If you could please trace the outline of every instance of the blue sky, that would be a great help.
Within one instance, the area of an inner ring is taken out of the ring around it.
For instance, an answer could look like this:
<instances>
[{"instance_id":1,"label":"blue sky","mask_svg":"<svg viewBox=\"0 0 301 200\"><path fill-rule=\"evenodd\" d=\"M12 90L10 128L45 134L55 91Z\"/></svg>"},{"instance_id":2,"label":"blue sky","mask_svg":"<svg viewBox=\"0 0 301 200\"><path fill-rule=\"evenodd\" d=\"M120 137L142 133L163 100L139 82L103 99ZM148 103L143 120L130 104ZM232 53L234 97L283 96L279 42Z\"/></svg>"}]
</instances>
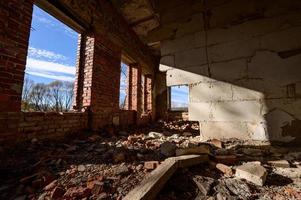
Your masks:
<instances>
[{"instance_id":1,"label":"blue sky","mask_svg":"<svg viewBox=\"0 0 301 200\"><path fill-rule=\"evenodd\" d=\"M35 82L39 82L48 83L54 80L70 81L74 81L75 74L75 70L77 46L78 34L67 26L36 6L34 6L33 16L30 35L28 54L26 68L26 77L31 79Z\"/></svg>"},{"instance_id":2,"label":"blue sky","mask_svg":"<svg viewBox=\"0 0 301 200\"><path fill-rule=\"evenodd\" d=\"M188 106L189 90L188 86L184 85L182 86L175 86L171 87L171 108L186 107Z\"/></svg>"},{"instance_id":3,"label":"blue sky","mask_svg":"<svg viewBox=\"0 0 301 200\"><path fill-rule=\"evenodd\" d=\"M127 73L128 69L127 71L128 66L126 64L122 63L121 64L121 72L120 87L120 103L123 103L125 99L127 91L126 92L127 87L127 83L126 80L128 75Z\"/></svg>"}]
</instances>

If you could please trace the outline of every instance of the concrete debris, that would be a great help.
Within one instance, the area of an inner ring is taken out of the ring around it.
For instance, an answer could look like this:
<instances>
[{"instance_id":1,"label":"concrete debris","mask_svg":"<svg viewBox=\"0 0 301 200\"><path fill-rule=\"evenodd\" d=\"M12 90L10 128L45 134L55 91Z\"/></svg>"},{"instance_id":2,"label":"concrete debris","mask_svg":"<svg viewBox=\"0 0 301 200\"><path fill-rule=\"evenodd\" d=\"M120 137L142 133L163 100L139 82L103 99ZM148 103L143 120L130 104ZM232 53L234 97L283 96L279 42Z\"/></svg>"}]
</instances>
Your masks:
<instances>
[{"instance_id":1,"label":"concrete debris","mask_svg":"<svg viewBox=\"0 0 301 200\"><path fill-rule=\"evenodd\" d=\"M273 161L268 161L268 164L274 167L289 168L290 168L290 163L286 160L277 160Z\"/></svg>"},{"instance_id":2,"label":"concrete debris","mask_svg":"<svg viewBox=\"0 0 301 200\"><path fill-rule=\"evenodd\" d=\"M284 168L280 167L282 168L276 168L272 171L276 174L292 179L300 179L301 177L301 168Z\"/></svg>"},{"instance_id":3,"label":"concrete debris","mask_svg":"<svg viewBox=\"0 0 301 200\"><path fill-rule=\"evenodd\" d=\"M173 122L162 122L158 125L139 129L127 130L125 134L120 134L120 130L108 128L104 130L110 134L84 134L77 137L67 138L60 143L40 140L33 142L29 141L27 146L21 148L13 154L2 154L0 160L1 164L0 171L0 199L14 199L18 198L29 199L74 199L83 198L95 200L100 199L121 199L137 186L150 174L158 169L166 161L176 163L177 171L166 179L166 184L155 198L160 200L165 199L220 199L225 198L229 199L246 198L250 197L255 199L261 196L286 197L286 199L293 199L299 195L297 186L298 181L301 176L300 154L298 149L291 150L287 148L276 146L270 146L232 139L218 141L210 140L216 144L202 141L198 129L186 122ZM261 165L265 166L272 171L267 176ZM245 160L252 170L240 166ZM267 179L264 187L257 186L264 184L265 174ZM209 180L214 179L214 185Z\"/></svg>"},{"instance_id":4,"label":"concrete debris","mask_svg":"<svg viewBox=\"0 0 301 200\"><path fill-rule=\"evenodd\" d=\"M266 169L262 166L257 164L249 163L247 163L237 167L236 170L235 176L238 178L245 179L250 182L254 183L256 185L263 186L266 180L267 173Z\"/></svg>"}]
</instances>

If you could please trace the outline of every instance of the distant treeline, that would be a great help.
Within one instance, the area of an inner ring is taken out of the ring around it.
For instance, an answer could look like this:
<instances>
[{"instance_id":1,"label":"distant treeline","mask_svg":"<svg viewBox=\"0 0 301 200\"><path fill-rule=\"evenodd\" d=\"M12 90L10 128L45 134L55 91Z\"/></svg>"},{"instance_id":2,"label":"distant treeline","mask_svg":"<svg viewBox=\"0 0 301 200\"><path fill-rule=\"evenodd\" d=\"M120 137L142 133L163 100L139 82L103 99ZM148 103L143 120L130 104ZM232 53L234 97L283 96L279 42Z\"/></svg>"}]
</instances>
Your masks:
<instances>
[{"instance_id":1,"label":"distant treeline","mask_svg":"<svg viewBox=\"0 0 301 200\"><path fill-rule=\"evenodd\" d=\"M65 112L70 111L72 103L73 97L73 83L65 81L54 81L48 84L40 83L36 83L30 79L26 78L24 82L23 88L22 99L22 111L41 111L48 112L52 111L57 112Z\"/></svg>"}]
</instances>

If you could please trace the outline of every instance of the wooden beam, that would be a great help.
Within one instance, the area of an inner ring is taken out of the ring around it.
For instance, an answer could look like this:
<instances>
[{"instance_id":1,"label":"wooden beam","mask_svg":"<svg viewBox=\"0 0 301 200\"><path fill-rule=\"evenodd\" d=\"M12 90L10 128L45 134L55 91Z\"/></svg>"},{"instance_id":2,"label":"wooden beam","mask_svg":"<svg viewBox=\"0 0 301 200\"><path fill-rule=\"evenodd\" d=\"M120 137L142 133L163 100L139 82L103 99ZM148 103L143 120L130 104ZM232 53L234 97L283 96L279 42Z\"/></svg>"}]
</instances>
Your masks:
<instances>
[{"instance_id":1,"label":"wooden beam","mask_svg":"<svg viewBox=\"0 0 301 200\"><path fill-rule=\"evenodd\" d=\"M153 171L135 188L131 191L125 196L124 200L151 200L155 199L158 193L159 193L166 183L178 168L183 168L188 167L202 163L207 162L209 158L208 159L208 155L184 155L186 156L173 157L166 159L158 168Z\"/></svg>"}]
</instances>

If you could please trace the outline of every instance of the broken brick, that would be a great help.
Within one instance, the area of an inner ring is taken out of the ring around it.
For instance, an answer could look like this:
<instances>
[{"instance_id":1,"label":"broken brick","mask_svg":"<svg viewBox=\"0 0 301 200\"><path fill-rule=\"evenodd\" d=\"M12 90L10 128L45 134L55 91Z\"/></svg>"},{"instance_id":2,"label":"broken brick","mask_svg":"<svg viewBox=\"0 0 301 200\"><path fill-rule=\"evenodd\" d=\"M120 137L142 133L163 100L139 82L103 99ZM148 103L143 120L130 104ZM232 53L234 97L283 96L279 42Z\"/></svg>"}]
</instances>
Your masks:
<instances>
[{"instance_id":1,"label":"broken brick","mask_svg":"<svg viewBox=\"0 0 301 200\"><path fill-rule=\"evenodd\" d=\"M233 173L232 168L226 165L219 163L217 165L216 163L216 168L223 173L228 176L233 176Z\"/></svg>"},{"instance_id":2,"label":"broken brick","mask_svg":"<svg viewBox=\"0 0 301 200\"><path fill-rule=\"evenodd\" d=\"M157 161L148 161L144 163L144 168L150 170L152 170L158 167L159 166L159 162Z\"/></svg>"}]
</instances>

